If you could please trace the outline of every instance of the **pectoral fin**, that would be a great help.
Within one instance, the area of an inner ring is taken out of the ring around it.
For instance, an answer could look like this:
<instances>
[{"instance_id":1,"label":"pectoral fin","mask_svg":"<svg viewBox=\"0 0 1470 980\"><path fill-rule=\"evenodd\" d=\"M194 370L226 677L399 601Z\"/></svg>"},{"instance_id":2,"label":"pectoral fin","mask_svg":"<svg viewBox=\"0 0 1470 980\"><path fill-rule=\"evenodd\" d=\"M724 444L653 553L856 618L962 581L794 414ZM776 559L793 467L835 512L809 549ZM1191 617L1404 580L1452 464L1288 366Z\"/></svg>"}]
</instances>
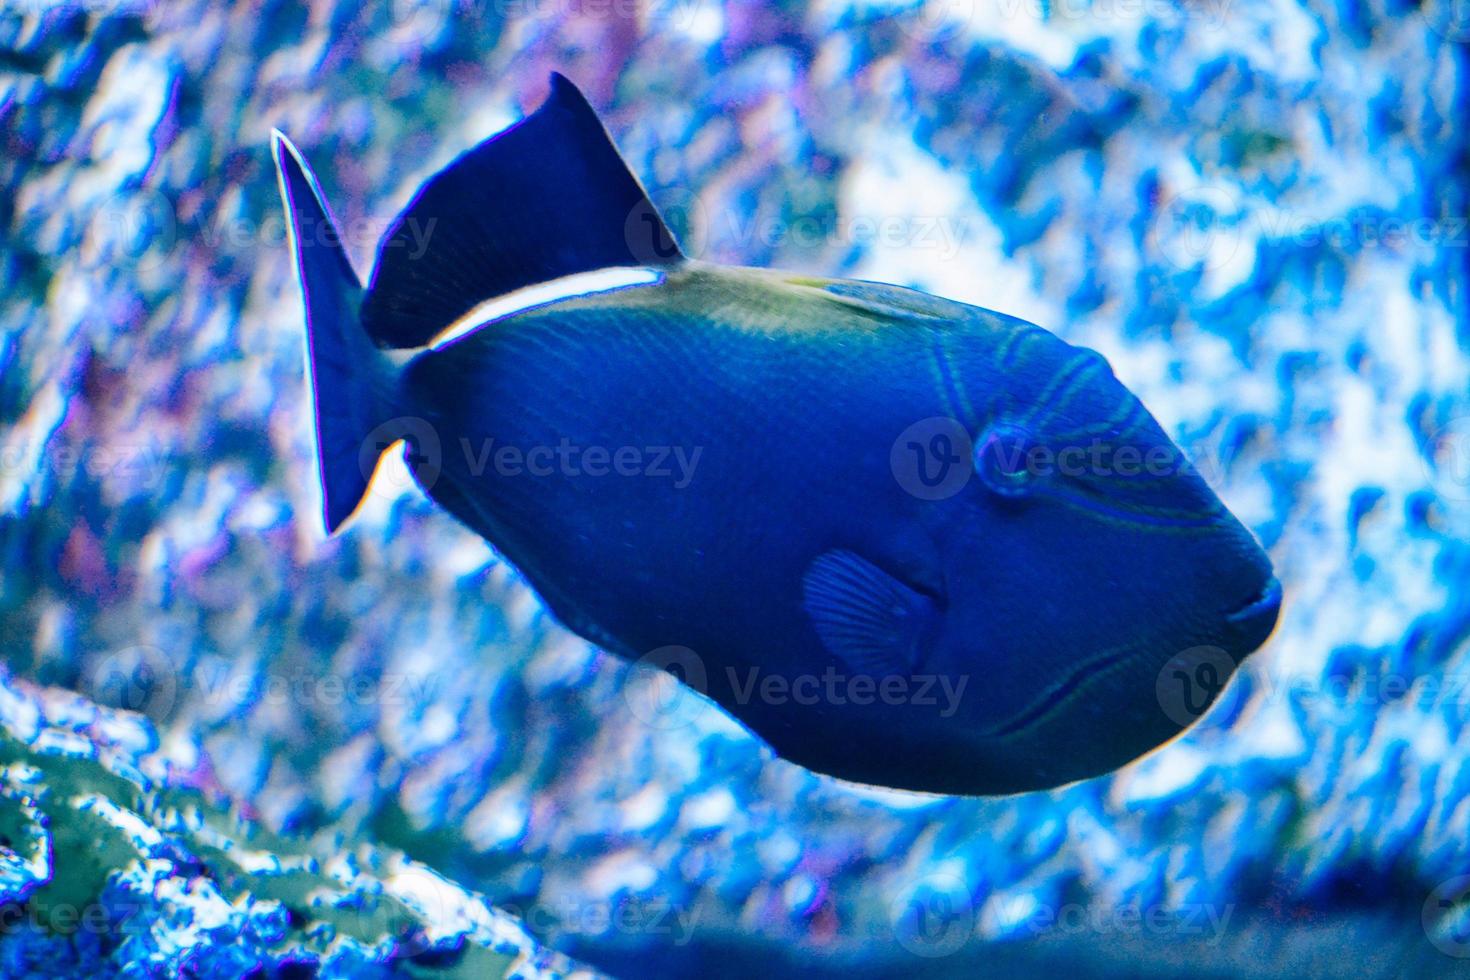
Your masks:
<instances>
[{"instance_id":1,"label":"pectoral fin","mask_svg":"<svg viewBox=\"0 0 1470 980\"><path fill-rule=\"evenodd\" d=\"M836 550L824 553L815 559L803 578L803 604L823 644L829 652L856 673L874 676L911 675L916 669L922 654L922 641L935 622L937 611L932 599L912 589L855 552Z\"/></svg>"}]
</instances>

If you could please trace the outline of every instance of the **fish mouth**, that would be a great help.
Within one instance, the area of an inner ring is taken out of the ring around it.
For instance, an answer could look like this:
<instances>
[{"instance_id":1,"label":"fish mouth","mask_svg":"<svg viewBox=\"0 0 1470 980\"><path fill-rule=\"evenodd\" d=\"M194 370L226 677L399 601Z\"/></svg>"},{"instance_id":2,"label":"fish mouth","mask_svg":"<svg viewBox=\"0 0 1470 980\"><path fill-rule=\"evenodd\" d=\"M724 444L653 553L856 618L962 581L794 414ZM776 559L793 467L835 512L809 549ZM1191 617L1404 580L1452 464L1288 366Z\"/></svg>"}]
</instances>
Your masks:
<instances>
[{"instance_id":1,"label":"fish mouth","mask_svg":"<svg viewBox=\"0 0 1470 980\"><path fill-rule=\"evenodd\" d=\"M1226 620L1233 627L1255 638L1256 646L1263 642L1276 627L1283 598L1282 584L1277 577L1271 576L1267 582L1247 601L1226 614Z\"/></svg>"},{"instance_id":2,"label":"fish mouth","mask_svg":"<svg viewBox=\"0 0 1470 980\"><path fill-rule=\"evenodd\" d=\"M1268 581L1252 598L1232 612L1226 615L1230 622L1239 624L1257 617L1263 613L1273 613L1279 609L1282 599L1282 586L1278 578L1272 576Z\"/></svg>"}]
</instances>

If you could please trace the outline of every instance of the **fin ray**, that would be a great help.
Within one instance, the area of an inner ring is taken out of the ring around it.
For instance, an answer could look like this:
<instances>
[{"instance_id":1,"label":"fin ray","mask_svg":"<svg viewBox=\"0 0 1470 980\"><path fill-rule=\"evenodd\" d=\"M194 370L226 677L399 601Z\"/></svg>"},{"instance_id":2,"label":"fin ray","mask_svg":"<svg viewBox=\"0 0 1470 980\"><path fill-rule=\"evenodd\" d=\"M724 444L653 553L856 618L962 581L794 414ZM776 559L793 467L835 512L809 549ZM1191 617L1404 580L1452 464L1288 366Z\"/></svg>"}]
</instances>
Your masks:
<instances>
[{"instance_id":1,"label":"fin ray","mask_svg":"<svg viewBox=\"0 0 1470 980\"><path fill-rule=\"evenodd\" d=\"M367 491L372 472L361 463L363 442L380 420L378 393L382 386L383 356L370 342L357 323L362 288L336 230L317 179L296 148L282 133L272 132L272 149L305 311L307 334L307 356L323 502L323 518L328 533L334 533L356 510Z\"/></svg>"},{"instance_id":2,"label":"fin ray","mask_svg":"<svg viewBox=\"0 0 1470 980\"><path fill-rule=\"evenodd\" d=\"M825 648L852 670L873 676L910 675L916 668L921 657L920 644L937 611L932 601L852 551L836 550L824 553L814 560L803 579L803 604Z\"/></svg>"}]
</instances>

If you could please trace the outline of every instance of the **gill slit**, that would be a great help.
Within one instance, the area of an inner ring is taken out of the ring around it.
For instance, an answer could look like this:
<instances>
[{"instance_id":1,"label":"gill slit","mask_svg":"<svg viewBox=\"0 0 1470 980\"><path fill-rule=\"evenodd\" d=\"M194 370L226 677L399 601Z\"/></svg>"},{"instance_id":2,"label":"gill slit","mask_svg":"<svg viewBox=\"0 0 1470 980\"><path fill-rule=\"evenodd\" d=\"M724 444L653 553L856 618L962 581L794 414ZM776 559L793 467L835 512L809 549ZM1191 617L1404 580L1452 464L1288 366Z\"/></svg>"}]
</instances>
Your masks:
<instances>
[{"instance_id":1,"label":"gill slit","mask_svg":"<svg viewBox=\"0 0 1470 980\"><path fill-rule=\"evenodd\" d=\"M1062 707L1077 688L1090 679L1088 675L1098 676L1112 671L1125 664L1139 652L1136 643L1126 643L1105 650L1087 659L1065 675L1061 681L1050 686L1020 712L995 727L984 732L984 737L1006 738L1032 727Z\"/></svg>"},{"instance_id":2,"label":"gill slit","mask_svg":"<svg viewBox=\"0 0 1470 980\"><path fill-rule=\"evenodd\" d=\"M1049 492L1050 497L1065 506L1085 513L1103 522L1131 529L1154 532L1177 533L1191 532L1217 525L1224 514L1223 506L1206 511L1154 507L1113 499L1101 499L1087 500L1088 493L1075 493L1060 489L1054 489Z\"/></svg>"},{"instance_id":3,"label":"gill slit","mask_svg":"<svg viewBox=\"0 0 1470 980\"><path fill-rule=\"evenodd\" d=\"M1048 384L1034 401L1023 422L1029 429L1041 413L1049 410L1054 398L1058 400L1057 408L1053 410L1053 414L1063 414L1060 408L1080 390L1086 380L1105 365L1095 354L1079 352Z\"/></svg>"},{"instance_id":4,"label":"gill slit","mask_svg":"<svg viewBox=\"0 0 1470 980\"><path fill-rule=\"evenodd\" d=\"M956 420L968 431L976 417L973 406L955 372L944 342L943 333L935 333L932 348L933 367L938 385L950 417Z\"/></svg>"}]
</instances>

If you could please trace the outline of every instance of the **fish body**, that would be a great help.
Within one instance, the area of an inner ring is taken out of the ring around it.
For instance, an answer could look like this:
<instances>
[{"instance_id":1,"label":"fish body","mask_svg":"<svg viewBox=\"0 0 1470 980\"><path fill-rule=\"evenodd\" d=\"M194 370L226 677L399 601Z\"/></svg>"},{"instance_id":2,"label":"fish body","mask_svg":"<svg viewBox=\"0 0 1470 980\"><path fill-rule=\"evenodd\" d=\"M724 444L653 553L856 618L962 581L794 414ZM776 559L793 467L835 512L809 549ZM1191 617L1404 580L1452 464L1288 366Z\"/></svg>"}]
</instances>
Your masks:
<instances>
[{"instance_id":1,"label":"fish body","mask_svg":"<svg viewBox=\"0 0 1470 980\"><path fill-rule=\"evenodd\" d=\"M316 180L283 137L276 149L306 304L327 526L335 531L360 500L381 451L401 440L421 489L511 561L565 626L615 654L672 669L793 762L846 780L929 792L991 794L1043 788L1113 770L1171 738L1216 696L1235 664L1263 642L1275 622L1281 594L1267 558L1099 355L1009 316L894 286L718 266L684 258L578 92L557 75L549 102L523 124L477 147L428 183L385 240L371 286L364 291L340 249L310 245L331 222ZM632 284L483 317L483 304L537 283L610 267L636 270ZM418 260L392 244L416 223L441 229Z\"/></svg>"}]
</instances>

